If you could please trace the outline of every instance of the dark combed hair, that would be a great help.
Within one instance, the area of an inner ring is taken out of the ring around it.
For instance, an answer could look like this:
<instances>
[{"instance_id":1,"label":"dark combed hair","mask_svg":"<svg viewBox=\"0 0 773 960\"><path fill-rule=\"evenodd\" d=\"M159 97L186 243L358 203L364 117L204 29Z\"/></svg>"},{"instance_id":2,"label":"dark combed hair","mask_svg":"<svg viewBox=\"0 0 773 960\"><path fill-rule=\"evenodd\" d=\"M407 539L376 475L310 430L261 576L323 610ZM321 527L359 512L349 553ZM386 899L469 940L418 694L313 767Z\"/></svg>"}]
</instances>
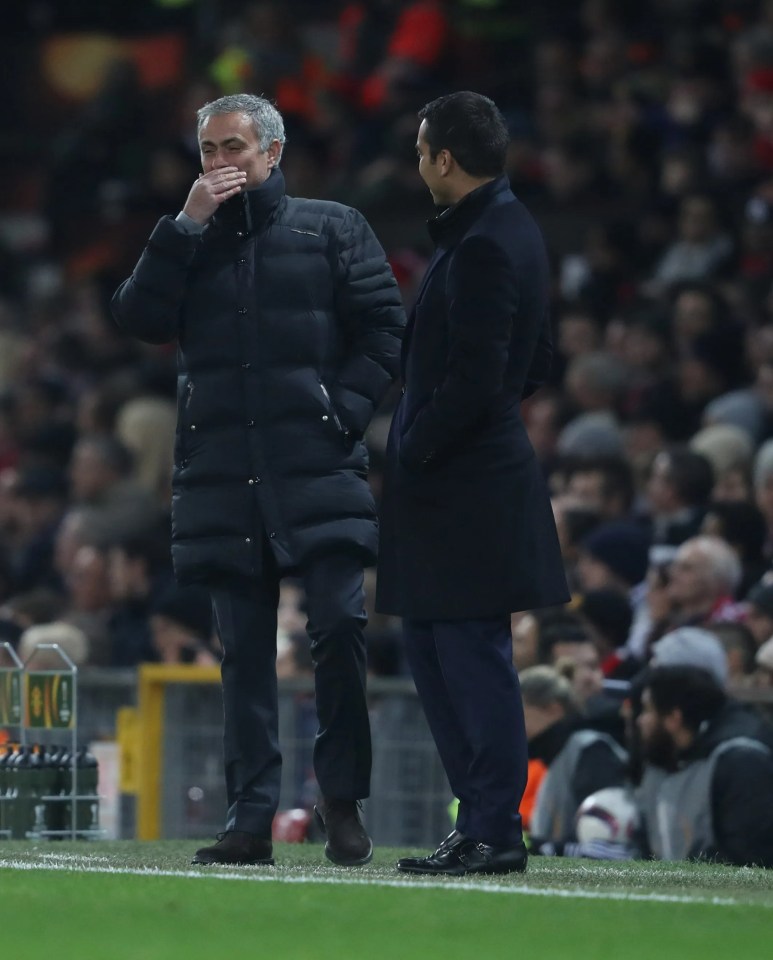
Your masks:
<instances>
[{"instance_id":1,"label":"dark combed hair","mask_svg":"<svg viewBox=\"0 0 773 960\"><path fill-rule=\"evenodd\" d=\"M418 113L419 119L426 121L425 136L432 159L436 157L440 150L447 149L464 172L475 177L497 177L503 172L510 137L503 116L493 101L483 95L468 91L462 91L440 97L426 104Z\"/></svg>"},{"instance_id":2,"label":"dark combed hair","mask_svg":"<svg viewBox=\"0 0 773 960\"><path fill-rule=\"evenodd\" d=\"M684 725L693 732L697 732L703 723L714 718L726 703L726 695L712 675L708 671L698 667L674 665L655 667L650 672L645 685L649 689L652 702L658 714L664 716L678 708L681 712Z\"/></svg>"},{"instance_id":3,"label":"dark combed hair","mask_svg":"<svg viewBox=\"0 0 773 960\"><path fill-rule=\"evenodd\" d=\"M714 473L710 461L703 455L681 446L674 446L667 451L669 456L669 478L681 498L690 505L705 505L710 497L714 481Z\"/></svg>"}]
</instances>

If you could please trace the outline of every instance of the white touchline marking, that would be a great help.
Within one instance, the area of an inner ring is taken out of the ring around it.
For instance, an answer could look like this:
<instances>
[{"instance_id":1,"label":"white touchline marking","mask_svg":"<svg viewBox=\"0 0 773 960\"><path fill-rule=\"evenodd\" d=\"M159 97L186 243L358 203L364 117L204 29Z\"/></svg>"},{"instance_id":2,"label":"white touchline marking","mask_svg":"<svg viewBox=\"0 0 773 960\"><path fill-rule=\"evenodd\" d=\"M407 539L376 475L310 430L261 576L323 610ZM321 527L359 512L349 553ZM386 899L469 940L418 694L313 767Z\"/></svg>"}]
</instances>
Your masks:
<instances>
[{"instance_id":1,"label":"white touchline marking","mask_svg":"<svg viewBox=\"0 0 773 960\"><path fill-rule=\"evenodd\" d=\"M644 902L722 906L758 906L770 909L773 903L758 902L752 903L728 897L677 895L615 891L588 891L560 888L517 886L456 880L442 881L430 881L394 880L301 874L297 875L267 874L263 872L239 873L184 870L164 870L156 868L127 868L92 865L73 854L72 863L63 863L13 860L0 858L0 868L27 871L40 870L157 877L171 877L294 884L316 884L383 887L401 889L406 888L454 891L460 890L504 894L575 899Z\"/></svg>"}]
</instances>

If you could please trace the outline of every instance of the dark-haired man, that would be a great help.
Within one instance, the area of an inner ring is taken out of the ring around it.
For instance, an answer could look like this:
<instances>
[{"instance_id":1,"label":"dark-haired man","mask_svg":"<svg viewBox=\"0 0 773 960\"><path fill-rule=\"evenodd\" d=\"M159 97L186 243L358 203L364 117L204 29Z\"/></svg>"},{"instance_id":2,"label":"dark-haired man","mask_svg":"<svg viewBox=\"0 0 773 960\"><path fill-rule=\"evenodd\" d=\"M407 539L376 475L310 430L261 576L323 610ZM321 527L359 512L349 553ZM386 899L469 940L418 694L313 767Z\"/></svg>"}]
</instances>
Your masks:
<instances>
[{"instance_id":1,"label":"dark-haired man","mask_svg":"<svg viewBox=\"0 0 773 960\"><path fill-rule=\"evenodd\" d=\"M382 537L377 603L382 611L403 616L407 659L454 795L460 799L455 830L431 856L401 859L398 870L426 874L502 873L525 870L527 860L518 808L525 784L527 760L522 703L512 660L510 612L567 602L568 595L555 525L546 487L520 415L520 401L546 378L551 352L548 313L549 270L542 237L531 216L513 195L503 171L509 135L496 104L477 93L461 92L439 98L421 109L417 146L420 173L440 211L428 226L437 246L410 317L402 359L404 392L391 424L383 498Z\"/></svg>"},{"instance_id":2,"label":"dark-haired man","mask_svg":"<svg viewBox=\"0 0 773 960\"><path fill-rule=\"evenodd\" d=\"M714 859L733 864L773 867L773 754L771 750L771 733L758 716L728 698L717 681L706 669L689 666L658 666L648 675L642 694L642 708L637 721L646 766L638 793L651 854L662 860Z\"/></svg>"}]
</instances>

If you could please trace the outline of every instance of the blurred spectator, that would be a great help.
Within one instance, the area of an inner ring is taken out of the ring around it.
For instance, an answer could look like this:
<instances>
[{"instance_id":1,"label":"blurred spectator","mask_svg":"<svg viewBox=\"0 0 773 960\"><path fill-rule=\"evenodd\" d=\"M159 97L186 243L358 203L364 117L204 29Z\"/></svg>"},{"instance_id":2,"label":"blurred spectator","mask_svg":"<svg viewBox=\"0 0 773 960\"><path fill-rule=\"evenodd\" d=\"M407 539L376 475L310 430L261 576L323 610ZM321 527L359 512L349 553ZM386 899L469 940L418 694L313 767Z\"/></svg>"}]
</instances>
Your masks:
<instances>
[{"instance_id":1,"label":"blurred spectator","mask_svg":"<svg viewBox=\"0 0 773 960\"><path fill-rule=\"evenodd\" d=\"M150 625L152 646L159 663L190 663L202 666L216 665L218 661L214 651L211 601L207 590L196 586L180 587L170 585L150 606Z\"/></svg>"},{"instance_id":2,"label":"blurred spectator","mask_svg":"<svg viewBox=\"0 0 773 960\"><path fill-rule=\"evenodd\" d=\"M731 500L710 502L701 527L701 533L711 536L720 537L734 550L741 564L743 574L734 594L736 599L744 598L752 584L759 580L768 567L763 554L765 539L765 524L761 513L752 503Z\"/></svg>"},{"instance_id":3,"label":"blurred spectator","mask_svg":"<svg viewBox=\"0 0 773 960\"><path fill-rule=\"evenodd\" d=\"M705 859L740 865L773 867L773 807L768 800L773 792L773 755L770 748L771 733L758 718L731 702L712 676L698 667L672 666L654 670L645 679L638 725L647 764L637 795L644 817L649 853L661 860Z\"/></svg>"},{"instance_id":4,"label":"blurred spectator","mask_svg":"<svg viewBox=\"0 0 773 960\"><path fill-rule=\"evenodd\" d=\"M604 521L623 520L629 518L634 504L635 491L634 478L630 464L622 457L601 456L578 459L566 467L566 493L573 498L583 507L594 513Z\"/></svg>"},{"instance_id":5,"label":"blurred spectator","mask_svg":"<svg viewBox=\"0 0 773 960\"><path fill-rule=\"evenodd\" d=\"M647 571L649 539L647 534L639 525L620 521L602 524L582 540L577 569L581 587L586 591L609 588L617 589L630 595L644 580Z\"/></svg>"},{"instance_id":6,"label":"blurred spectator","mask_svg":"<svg viewBox=\"0 0 773 960\"><path fill-rule=\"evenodd\" d=\"M537 666L524 671L520 676L530 760L540 760L548 770L541 779L530 821L530 831L533 843L549 842L560 843L574 839L574 825L577 808L585 797L603 787L623 785L626 772L626 754L617 742L606 734L590 729L580 729L579 709L569 682L551 667Z\"/></svg>"},{"instance_id":7,"label":"blurred spectator","mask_svg":"<svg viewBox=\"0 0 773 960\"><path fill-rule=\"evenodd\" d=\"M758 650L755 639L749 628L742 622L722 622L712 625L711 631L721 642L727 658L728 674L728 688L735 689L752 686L754 682L755 658Z\"/></svg>"},{"instance_id":8,"label":"blurred spectator","mask_svg":"<svg viewBox=\"0 0 773 960\"><path fill-rule=\"evenodd\" d=\"M88 660L91 665L112 666L108 626L111 613L111 595L108 571L108 559L104 550L95 546L81 546L76 551L65 578L68 600L60 618L79 628L86 636L89 642Z\"/></svg>"},{"instance_id":9,"label":"blurred spectator","mask_svg":"<svg viewBox=\"0 0 773 960\"><path fill-rule=\"evenodd\" d=\"M667 250L654 271L653 280L658 287L664 287L688 280L700 280L710 276L727 264L733 249L732 239L723 229L717 202L709 195L696 193L683 197L679 207L677 239Z\"/></svg>"},{"instance_id":10,"label":"blurred spectator","mask_svg":"<svg viewBox=\"0 0 773 960\"><path fill-rule=\"evenodd\" d=\"M158 510L155 498L132 478L133 460L127 447L111 435L85 435L80 438L74 447L69 474L72 499L77 504L109 509L114 526L124 531L133 530L147 522Z\"/></svg>"},{"instance_id":11,"label":"blurred spectator","mask_svg":"<svg viewBox=\"0 0 773 960\"><path fill-rule=\"evenodd\" d=\"M733 600L743 572L736 554L726 542L718 537L700 535L684 542L678 549L670 565L666 589L668 607L664 617L655 626L656 634L681 626L705 626L726 620L740 620L743 615L743 608Z\"/></svg>"},{"instance_id":12,"label":"blurred spectator","mask_svg":"<svg viewBox=\"0 0 773 960\"><path fill-rule=\"evenodd\" d=\"M773 636L773 583L767 575L764 577L751 588L745 597L744 604L746 611L744 621L754 637L756 645L760 647Z\"/></svg>"},{"instance_id":13,"label":"blurred spectator","mask_svg":"<svg viewBox=\"0 0 773 960\"><path fill-rule=\"evenodd\" d=\"M666 634L652 645L651 667L693 667L702 669L711 675L715 683L723 689L728 686L730 674L728 657L724 647L716 634L711 630L687 626L678 628Z\"/></svg>"},{"instance_id":14,"label":"blurred spectator","mask_svg":"<svg viewBox=\"0 0 773 960\"><path fill-rule=\"evenodd\" d=\"M600 667L604 677L612 679L626 679L637 673L641 666L641 662L628 656L626 648L633 620L633 615L630 601L624 592L608 588L587 591L580 599L576 609L577 614L595 645L600 659Z\"/></svg>"},{"instance_id":15,"label":"blurred spectator","mask_svg":"<svg viewBox=\"0 0 773 960\"><path fill-rule=\"evenodd\" d=\"M711 499L743 499L743 488L737 489L738 477L742 477L750 472L754 446L749 434L741 428L728 424L714 424L703 428L694 435L688 445L689 449L705 457L712 466L714 482Z\"/></svg>"},{"instance_id":16,"label":"blurred spectator","mask_svg":"<svg viewBox=\"0 0 773 960\"><path fill-rule=\"evenodd\" d=\"M712 489L714 480L711 463L703 456L681 447L673 447L658 454L653 463L646 490L653 543L678 545L699 531Z\"/></svg>"},{"instance_id":17,"label":"blurred spectator","mask_svg":"<svg viewBox=\"0 0 773 960\"><path fill-rule=\"evenodd\" d=\"M756 685L764 687L773 687L773 637L770 637L758 650L755 657L755 665L756 669L754 677Z\"/></svg>"},{"instance_id":18,"label":"blurred spectator","mask_svg":"<svg viewBox=\"0 0 773 960\"><path fill-rule=\"evenodd\" d=\"M168 508L171 498L171 486L176 416L176 408L173 402L157 397L137 397L126 402L116 414L115 435L131 453L133 462L133 477L139 486L155 498L160 507Z\"/></svg>"},{"instance_id":19,"label":"blurred spectator","mask_svg":"<svg viewBox=\"0 0 773 960\"><path fill-rule=\"evenodd\" d=\"M25 591L37 587L61 588L61 582L55 568L54 557L54 544L58 527L65 510L67 498L67 482L62 471L53 467L31 466L18 471L13 489L15 530L7 545L10 574L15 591Z\"/></svg>"},{"instance_id":20,"label":"blurred spectator","mask_svg":"<svg viewBox=\"0 0 773 960\"><path fill-rule=\"evenodd\" d=\"M758 449L753 468L753 478L755 502L765 519L766 531L765 553L768 558L773 557L773 440L768 440Z\"/></svg>"},{"instance_id":21,"label":"blurred spectator","mask_svg":"<svg viewBox=\"0 0 773 960\"><path fill-rule=\"evenodd\" d=\"M32 659L29 669L40 670L56 670L69 669L71 664L79 668L89 661L89 648L88 639L84 633L73 625L59 621L32 626L26 629L22 635L19 645L19 655L24 662ZM59 647L67 659L56 650L47 648L37 649L43 645L54 645Z\"/></svg>"},{"instance_id":22,"label":"blurred spectator","mask_svg":"<svg viewBox=\"0 0 773 960\"><path fill-rule=\"evenodd\" d=\"M111 664L117 666L133 666L141 662L158 660L158 654L153 644L150 622L151 613L159 597L165 592L171 581L168 538L159 533L148 532L128 535L112 545L109 551L109 577L113 610L109 625L111 641Z\"/></svg>"}]
</instances>

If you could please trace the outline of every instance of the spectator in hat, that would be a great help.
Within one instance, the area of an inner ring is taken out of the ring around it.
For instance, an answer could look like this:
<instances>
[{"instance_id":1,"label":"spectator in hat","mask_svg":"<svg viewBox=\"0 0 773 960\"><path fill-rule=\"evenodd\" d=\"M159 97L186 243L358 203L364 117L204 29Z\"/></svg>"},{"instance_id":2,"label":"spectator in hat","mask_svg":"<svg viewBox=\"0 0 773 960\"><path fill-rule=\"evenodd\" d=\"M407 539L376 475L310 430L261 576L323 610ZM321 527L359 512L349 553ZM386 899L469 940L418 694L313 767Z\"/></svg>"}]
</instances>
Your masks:
<instances>
[{"instance_id":1,"label":"spectator in hat","mask_svg":"<svg viewBox=\"0 0 773 960\"><path fill-rule=\"evenodd\" d=\"M582 540L577 570L581 588L585 591L609 588L629 593L644 580L647 569L649 541L647 533L634 523L619 521L602 524Z\"/></svg>"},{"instance_id":2,"label":"spectator in hat","mask_svg":"<svg viewBox=\"0 0 773 960\"><path fill-rule=\"evenodd\" d=\"M744 431L754 445L762 438L766 423L766 412L762 400L752 388L731 390L710 401L704 409L703 420L705 426L709 426L722 424L736 427Z\"/></svg>"},{"instance_id":3,"label":"spectator in hat","mask_svg":"<svg viewBox=\"0 0 773 960\"><path fill-rule=\"evenodd\" d=\"M727 686L729 675L727 655L721 641L713 632L703 628L686 626L675 629L666 634L653 644L650 667L666 667L685 666L701 668L711 675L717 685L723 689Z\"/></svg>"},{"instance_id":4,"label":"spectator in hat","mask_svg":"<svg viewBox=\"0 0 773 960\"><path fill-rule=\"evenodd\" d=\"M150 621L152 644L160 663L190 663L198 665L216 665L218 661L214 653L212 638L212 618L211 601L207 591L197 586L180 587L172 585L158 598L151 608Z\"/></svg>"},{"instance_id":5,"label":"spectator in hat","mask_svg":"<svg viewBox=\"0 0 773 960\"><path fill-rule=\"evenodd\" d=\"M753 586L745 597L744 604L746 611L744 621L751 632L759 648L773 636L773 579L764 577Z\"/></svg>"}]
</instances>

